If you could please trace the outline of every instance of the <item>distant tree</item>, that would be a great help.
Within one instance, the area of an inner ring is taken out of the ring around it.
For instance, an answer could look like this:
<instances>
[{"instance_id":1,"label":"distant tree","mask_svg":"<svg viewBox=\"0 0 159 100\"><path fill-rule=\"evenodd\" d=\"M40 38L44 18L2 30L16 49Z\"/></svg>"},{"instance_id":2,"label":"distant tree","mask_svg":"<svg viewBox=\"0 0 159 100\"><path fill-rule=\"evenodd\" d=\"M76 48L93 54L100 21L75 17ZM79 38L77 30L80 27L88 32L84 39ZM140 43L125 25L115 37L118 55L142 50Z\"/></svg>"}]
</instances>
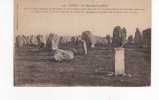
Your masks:
<instances>
[{"instance_id":1,"label":"distant tree","mask_svg":"<svg viewBox=\"0 0 159 100\"><path fill-rule=\"evenodd\" d=\"M140 31L139 28L136 28L136 30L134 40L135 44L137 47L141 47L142 45L142 36Z\"/></svg>"}]
</instances>

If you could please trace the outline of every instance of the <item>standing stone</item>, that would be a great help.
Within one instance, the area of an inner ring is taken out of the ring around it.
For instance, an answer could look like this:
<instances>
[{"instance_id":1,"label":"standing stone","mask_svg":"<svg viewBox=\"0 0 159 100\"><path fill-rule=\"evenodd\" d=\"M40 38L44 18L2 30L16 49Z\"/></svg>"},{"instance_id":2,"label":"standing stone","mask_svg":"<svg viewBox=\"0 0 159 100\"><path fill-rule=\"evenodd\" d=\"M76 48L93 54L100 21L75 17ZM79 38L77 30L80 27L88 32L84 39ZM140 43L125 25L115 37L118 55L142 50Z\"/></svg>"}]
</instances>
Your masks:
<instances>
[{"instance_id":1,"label":"standing stone","mask_svg":"<svg viewBox=\"0 0 159 100\"><path fill-rule=\"evenodd\" d=\"M120 31L122 31L121 38L122 45L124 45L126 41L127 31L125 27Z\"/></svg>"},{"instance_id":2,"label":"standing stone","mask_svg":"<svg viewBox=\"0 0 159 100\"><path fill-rule=\"evenodd\" d=\"M81 41L83 42L83 45L84 53L87 54L87 45L85 40Z\"/></svg>"},{"instance_id":3,"label":"standing stone","mask_svg":"<svg viewBox=\"0 0 159 100\"><path fill-rule=\"evenodd\" d=\"M139 29L140 28L136 28L136 30L134 40L136 47L141 47L142 45L142 35Z\"/></svg>"},{"instance_id":4,"label":"standing stone","mask_svg":"<svg viewBox=\"0 0 159 100\"><path fill-rule=\"evenodd\" d=\"M143 32L143 47L146 48L151 49L151 29L145 29Z\"/></svg>"},{"instance_id":5,"label":"standing stone","mask_svg":"<svg viewBox=\"0 0 159 100\"><path fill-rule=\"evenodd\" d=\"M84 31L83 33L82 31L81 38L81 39L86 41L87 47L88 48L94 48L96 43L96 41L95 37L92 33L91 31Z\"/></svg>"},{"instance_id":6,"label":"standing stone","mask_svg":"<svg viewBox=\"0 0 159 100\"><path fill-rule=\"evenodd\" d=\"M120 47L122 44L121 35L122 37L122 30L120 26L116 26L113 30L112 46L115 47Z\"/></svg>"},{"instance_id":7,"label":"standing stone","mask_svg":"<svg viewBox=\"0 0 159 100\"><path fill-rule=\"evenodd\" d=\"M125 75L125 49L123 48L115 48L115 75Z\"/></svg>"},{"instance_id":8,"label":"standing stone","mask_svg":"<svg viewBox=\"0 0 159 100\"><path fill-rule=\"evenodd\" d=\"M106 38L108 47L111 47L111 39L110 35L106 35Z\"/></svg>"}]
</instances>

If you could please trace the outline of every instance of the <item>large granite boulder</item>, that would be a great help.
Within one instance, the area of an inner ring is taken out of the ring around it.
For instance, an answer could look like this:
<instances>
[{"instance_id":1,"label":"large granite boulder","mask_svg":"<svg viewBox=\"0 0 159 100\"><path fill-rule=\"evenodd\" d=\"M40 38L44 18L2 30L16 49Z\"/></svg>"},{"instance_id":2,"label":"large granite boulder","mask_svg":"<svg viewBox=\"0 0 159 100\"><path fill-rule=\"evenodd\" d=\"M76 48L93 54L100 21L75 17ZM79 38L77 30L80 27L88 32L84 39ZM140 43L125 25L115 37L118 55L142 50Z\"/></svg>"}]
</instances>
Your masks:
<instances>
[{"instance_id":1,"label":"large granite boulder","mask_svg":"<svg viewBox=\"0 0 159 100\"><path fill-rule=\"evenodd\" d=\"M73 52L68 50L56 49L54 53L53 59L58 62L66 61L70 61L70 60L74 59L74 53Z\"/></svg>"}]
</instances>

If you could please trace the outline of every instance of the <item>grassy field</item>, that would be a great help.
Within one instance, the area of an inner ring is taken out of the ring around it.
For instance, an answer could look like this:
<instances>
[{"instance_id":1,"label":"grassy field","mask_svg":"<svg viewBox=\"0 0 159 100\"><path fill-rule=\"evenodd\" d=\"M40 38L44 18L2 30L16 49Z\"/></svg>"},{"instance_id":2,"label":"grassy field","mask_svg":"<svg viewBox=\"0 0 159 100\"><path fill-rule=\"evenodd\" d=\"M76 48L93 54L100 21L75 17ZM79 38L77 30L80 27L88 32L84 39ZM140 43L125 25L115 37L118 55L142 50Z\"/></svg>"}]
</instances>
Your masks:
<instances>
[{"instance_id":1,"label":"grassy field","mask_svg":"<svg viewBox=\"0 0 159 100\"><path fill-rule=\"evenodd\" d=\"M30 49L24 49L20 48L22 49L15 49L14 64L14 85L17 86L149 86L151 81L150 80L151 67L150 54L147 49L126 49L126 55L125 53L126 59L125 58L126 65L126 72L132 75L132 77L112 76L108 76L108 73L113 71L114 67L114 60L113 49L105 49L107 48L99 49L90 49L88 53L88 55L76 55L74 60L67 62L54 62L52 59L52 54L54 53L44 50L40 50L40 51L34 48Z\"/></svg>"}]
</instances>

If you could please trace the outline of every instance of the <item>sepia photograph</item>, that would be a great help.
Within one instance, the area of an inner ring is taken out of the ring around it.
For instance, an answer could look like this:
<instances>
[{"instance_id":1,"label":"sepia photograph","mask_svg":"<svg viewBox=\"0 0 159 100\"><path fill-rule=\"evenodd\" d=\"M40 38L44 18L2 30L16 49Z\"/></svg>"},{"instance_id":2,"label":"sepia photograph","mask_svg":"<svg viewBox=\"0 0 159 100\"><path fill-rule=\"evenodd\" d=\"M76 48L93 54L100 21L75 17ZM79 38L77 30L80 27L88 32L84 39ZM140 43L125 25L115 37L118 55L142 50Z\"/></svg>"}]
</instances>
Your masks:
<instances>
[{"instance_id":1,"label":"sepia photograph","mask_svg":"<svg viewBox=\"0 0 159 100\"><path fill-rule=\"evenodd\" d=\"M120 0L120 3L115 0L65 0L14 0L14 39L13 43L14 47L13 49L14 53L14 86L21 87L29 86L42 87L58 87L69 86L73 87L78 86L84 86L121 87L144 87L151 86L151 0Z\"/></svg>"}]
</instances>

